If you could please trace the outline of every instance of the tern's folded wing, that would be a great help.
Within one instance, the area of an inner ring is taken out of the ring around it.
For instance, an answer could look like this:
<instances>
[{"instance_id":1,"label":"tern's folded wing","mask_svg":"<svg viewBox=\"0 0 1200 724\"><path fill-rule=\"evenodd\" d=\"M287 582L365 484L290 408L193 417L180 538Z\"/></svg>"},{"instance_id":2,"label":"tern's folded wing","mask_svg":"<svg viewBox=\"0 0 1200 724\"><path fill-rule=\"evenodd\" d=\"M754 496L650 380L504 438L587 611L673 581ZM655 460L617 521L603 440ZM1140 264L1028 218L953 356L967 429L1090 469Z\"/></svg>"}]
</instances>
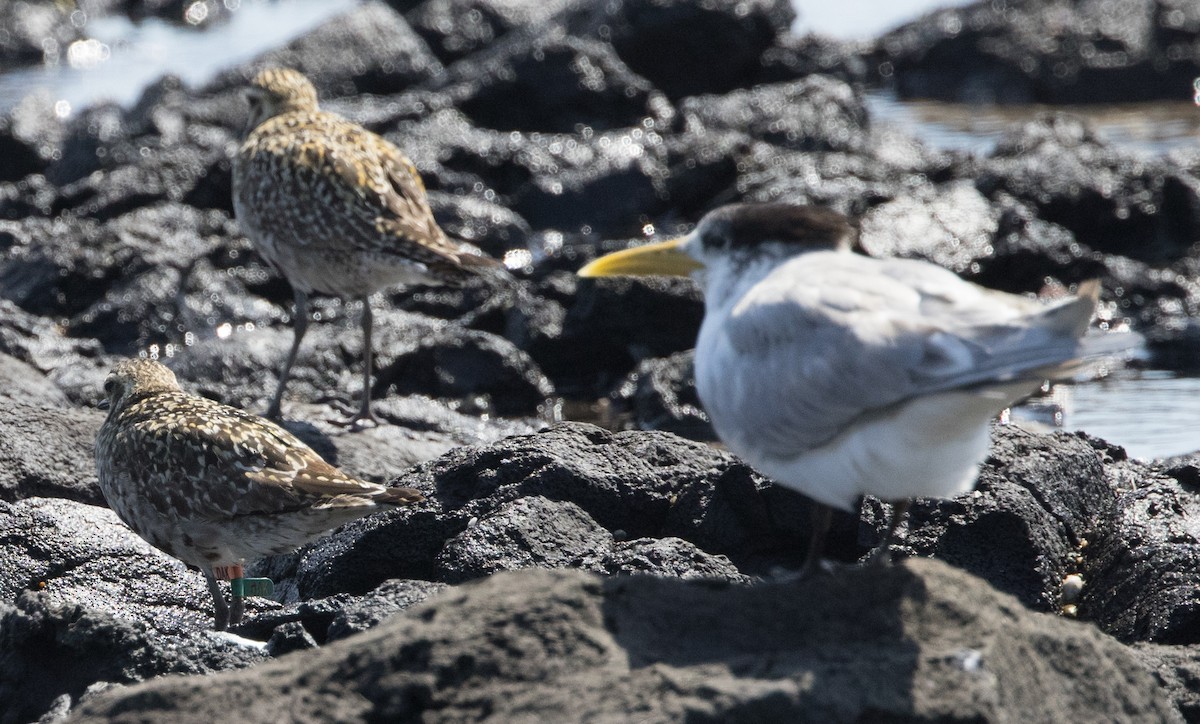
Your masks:
<instances>
[{"instance_id":1,"label":"tern's folded wing","mask_svg":"<svg viewBox=\"0 0 1200 724\"><path fill-rule=\"evenodd\" d=\"M1079 334L1094 305L1094 300L1071 300L1049 307L1031 306L1028 300L1015 297L1008 308L1003 297L935 272L923 285L889 275L887 264L856 258L851 266L836 263L814 269L800 265L760 283L735 305L722 326L701 340L707 347L697 360L698 382L715 419L727 414L753 415L756 445L777 455L791 456L826 443L857 420L880 414L913 397L967 388L985 389L998 384L1011 391L1013 380L1029 379L1034 388L1043 374L1076 355ZM1012 400L997 400L997 411ZM805 279L820 279L820 283L804 284Z\"/></svg>"}]
</instances>

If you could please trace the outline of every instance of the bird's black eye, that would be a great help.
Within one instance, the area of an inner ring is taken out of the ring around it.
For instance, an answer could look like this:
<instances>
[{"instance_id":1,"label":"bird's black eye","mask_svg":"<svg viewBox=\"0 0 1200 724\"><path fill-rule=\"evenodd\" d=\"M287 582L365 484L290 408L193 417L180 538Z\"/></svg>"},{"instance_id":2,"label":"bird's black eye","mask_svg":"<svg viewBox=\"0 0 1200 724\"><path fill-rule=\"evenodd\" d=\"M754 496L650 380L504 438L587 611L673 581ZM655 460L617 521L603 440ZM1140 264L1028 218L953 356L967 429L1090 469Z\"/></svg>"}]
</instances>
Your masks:
<instances>
[{"instance_id":1,"label":"bird's black eye","mask_svg":"<svg viewBox=\"0 0 1200 724\"><path fill-rule=\"evenodd\" d=\"M104 383L103 388L105 395L111 396L116 388L116 383L115 379L109 378Z\"/></svg>"}]
</instances>

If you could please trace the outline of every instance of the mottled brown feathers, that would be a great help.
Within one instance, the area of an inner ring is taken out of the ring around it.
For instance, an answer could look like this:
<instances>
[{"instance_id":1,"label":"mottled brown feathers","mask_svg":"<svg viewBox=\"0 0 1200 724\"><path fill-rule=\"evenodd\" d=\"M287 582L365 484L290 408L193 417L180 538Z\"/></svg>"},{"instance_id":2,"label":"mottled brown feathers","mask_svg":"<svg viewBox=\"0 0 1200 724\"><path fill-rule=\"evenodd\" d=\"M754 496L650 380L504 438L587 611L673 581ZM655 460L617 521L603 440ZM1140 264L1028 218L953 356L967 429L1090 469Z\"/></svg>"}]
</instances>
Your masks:
<instances>
[{"instance_id":1,"label":"mottled brown feathers","mask_svg":"<svg viewBox=\"0 0 1200 724\"><path fill-rule=\"evenodd\" d=\"M155 545L196 566L211 562L230 564L300 546L326 530L376 509L377 504L409 504L423 499L417 490L387 487L353 478L332 466L291 433L269 421L181 390L169 368L149 360L120 361L104 385L111 406L97 439L96 455L102 489L110 504L133 529ZM331 505L344 510L334 515L317 512ZM258 521L253 527L243 521L252 517Z\"/></svg>"}]
</instances>

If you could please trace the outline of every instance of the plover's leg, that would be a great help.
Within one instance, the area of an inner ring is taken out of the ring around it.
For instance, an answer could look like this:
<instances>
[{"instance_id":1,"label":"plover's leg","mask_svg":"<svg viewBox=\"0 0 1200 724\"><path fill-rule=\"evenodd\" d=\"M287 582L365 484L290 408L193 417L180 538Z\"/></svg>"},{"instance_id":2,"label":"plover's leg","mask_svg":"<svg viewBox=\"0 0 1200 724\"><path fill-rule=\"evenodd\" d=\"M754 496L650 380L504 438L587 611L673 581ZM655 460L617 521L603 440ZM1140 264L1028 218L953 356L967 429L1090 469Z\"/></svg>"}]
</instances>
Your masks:
<instances>
[{"instance_id":1,"label":"plover's leg","mask_svg":"<svg viewBox=\"0 0 1200 724\"><path fill-rule=\"evenodd\" d=\"M281 371L278 386L265 414L267 418L278 421L281 417L281 400L302 340L307 330L309 322L308 294L294 287L295 312L293 320L294 336L291 348Z\"/></svg>"},{"instance_id":2,"label":"plover's leg","mask_svg":"<svg viewBox=\"0 0 1200 724\"><path fill-rule=\"evenodd\" d=\"M808 549L805 560L797 574L797 578L807 578L820 570L820 564L826 538L832 523L833 510L829 506L812 501L811 518L812 532Z\"/></svg>"},{"instance_id":3,"label":"plover's leg","mask_svg":"<svg viewBox=\"0 0 1200 724\"><path fill-rule=\"evenodd\" d=\"M364 296L362 300L363 308L362 314L363 350L364 363L363 372L363 390L359 409L351 418L343 423L350 429L358 429L368 426L365 422L375 426L379 425L379 421L375 416L371 408L372 375L373 369L373 345L372 338L373 318L369 296Z\"/></svg>"},{"instance_id":4,"label":"plover's leg","mask_svg":"<svg viewBox=\"0 0 1200 724\"><path fill-rule=\"evenodd\" d=\"M211 570L203 570L208 586L213 599L214 609L214 630L223 631L227 629L230 621L230 610L224 598L224 595L220 587L214 574Z\"/></svg>"},{"instance_id":5,"label":"plover's leg","mask_svg":"<svg viewBox=\"0 0 1200 724\"><path fill-rule=\"evenodd\" d=\"M890 547L894 539L896 531L911 505L911 500L906 499L892 503L893 512L885 535L877 547L868 556L865 562L871 565L886 565L892 562Z\"/></svg>"},{"instance_id":6,"label":"plover's leg","mask_svg":"<svg viewBox=\"0 0 1200 724\"><path fill-rule=\"evenodd\" d=\"M230 603L229 620L229 625L237 625L241 623L244 615L244 598L240 596L233 596Z\"/></svg>"}]
</instances>

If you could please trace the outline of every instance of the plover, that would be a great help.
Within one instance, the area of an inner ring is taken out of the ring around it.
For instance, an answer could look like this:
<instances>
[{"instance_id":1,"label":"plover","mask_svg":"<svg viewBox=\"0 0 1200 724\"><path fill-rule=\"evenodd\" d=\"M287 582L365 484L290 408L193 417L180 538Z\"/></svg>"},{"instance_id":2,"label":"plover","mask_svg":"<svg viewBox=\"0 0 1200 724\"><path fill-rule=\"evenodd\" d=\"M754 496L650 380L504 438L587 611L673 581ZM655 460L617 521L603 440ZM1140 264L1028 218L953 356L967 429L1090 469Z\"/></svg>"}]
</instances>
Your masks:
<instances>
[{"instance_id":1,"label":"plover","mask_svg":"<svg viewBox=\"0 0 1200 724\"><path fill-rule=\"evenodd\" d=\"M155 547L204 572L213 598L216 629L241 621L241 597L234 596L232 612L217 582L218 571L271 555L292 551L335 527L381 509L380 504L411 504L423 499L417 490L363 482L333 467L293 435L272 422L182 390L171 370L156 361L142 359L119 361L103 383L108 412L96 439L96 459L100 486L110 506L129 527Z\"/></svg>"},{"instance_id":2,"label":"plover","mask_svg":"<svg viewBox=\"0 0 1200 724\"><path fill-rule=\"evenodd\" d=\"M309 322L308 297L313 291L361 301L364 363L362 400L348 426L375 420L371 408L372 318L369 295L388 286L405 283L456 283L483 269L496 269L500 264L472 246L449 239L434 220L421 178L413 164L394 144L356 124L318 108L316 89L300 72L276 67L256 74L247 90L250 112L246 135L233 160L233 202L238 223L258 251L290 281L295 299L294 338L266 415L278 419L283 392Z\"/></svg>"},{"instance_id":3,"label":"plover","mask_svg":"<svg viewBox=\"0 0 1200 724\"><path fill-rule=\"evenodd\" d=\"M581 268L579 275L658 274L692 275L703 288L707 305L695 348L696 389L720 439L736 454L779 483L802 492L816 502L813 538L802 572L809 573L816 567L833 507L852 511L860 495L870 494L895 504L895 514L880 550L886 558L887 544L911 497L946 498L970 490L988 450L990 421L1003 409L1036 391L1045 380L1073 375L1087 359L1126 350L1138 341L1136 334L1084 335L1098 302L1098 282L1080 284L1077 296L1049 304L980 287L926 261L871 258L850 252L855 228L845 216L824 208L776 203L729 205L710 212L684 237L612 253Z\"/></svg>"}]
</instances>

